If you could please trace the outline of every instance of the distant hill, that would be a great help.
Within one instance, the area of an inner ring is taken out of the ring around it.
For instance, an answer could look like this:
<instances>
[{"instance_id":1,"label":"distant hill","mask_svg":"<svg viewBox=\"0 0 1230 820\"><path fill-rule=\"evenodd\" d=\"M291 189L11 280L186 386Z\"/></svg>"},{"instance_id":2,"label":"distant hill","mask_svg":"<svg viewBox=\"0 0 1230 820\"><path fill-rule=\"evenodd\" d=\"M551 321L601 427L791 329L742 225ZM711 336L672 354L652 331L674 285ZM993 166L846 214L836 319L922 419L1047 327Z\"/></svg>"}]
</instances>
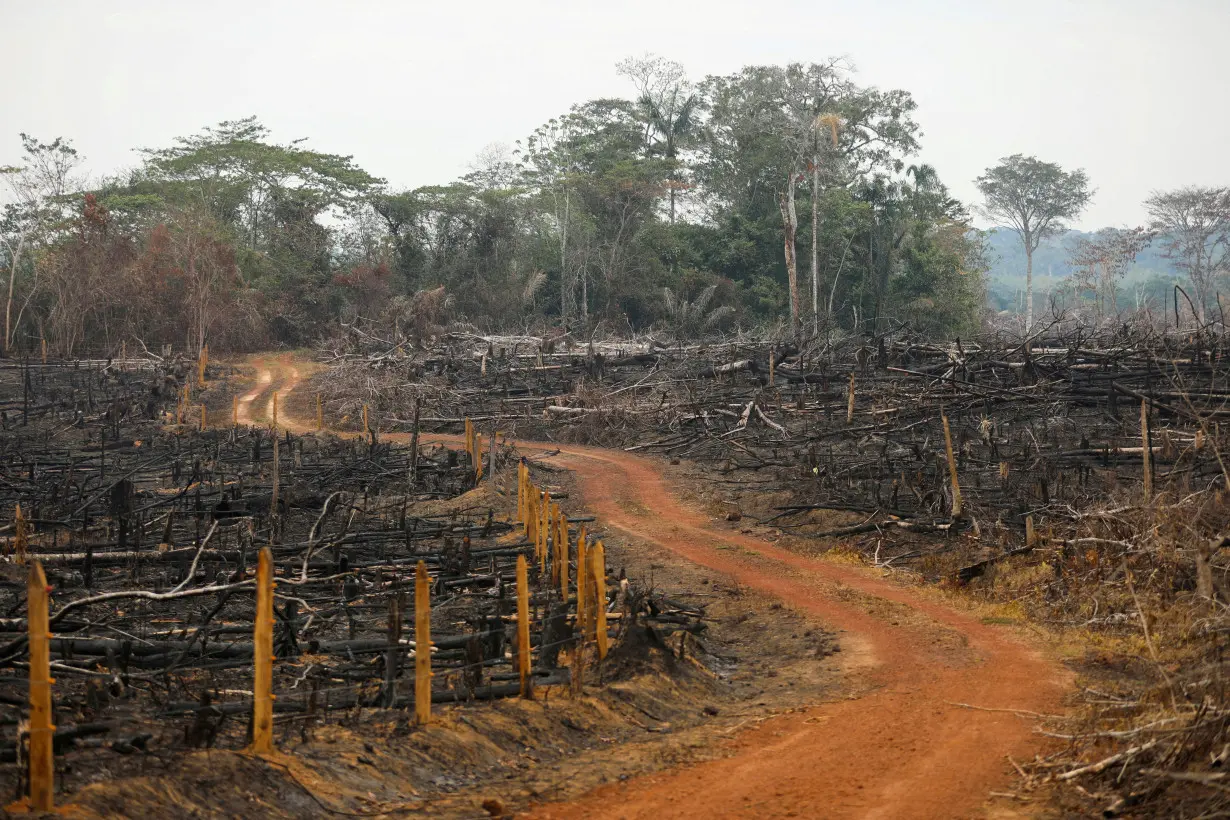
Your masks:
<instances>
[{"instance_id":1,"label":"distant hill","mask_svg":"<svg viewBox=\"0 0 1230 820\"><path fill-rule=\"evenodd\" d=\"M989 291L992 306L998 309L1012 309L1025 285L1026 255L1017 233L1004 229L994 229L987 234ZM1130 300L1138 293L1149 296L1155 301L1170 289L1170 283L1181 275L1164 255L1160 242L1155 242L1139 254L1134 265L1125 275L1121 289ZM1070 231L1042 243L1034 254L1034 289L1037 296L1047 293L1071 276L1073 268L1069 261L1069 250L1080 237L1092 236L1092 232Z\"/></svg>"}]
</instances>

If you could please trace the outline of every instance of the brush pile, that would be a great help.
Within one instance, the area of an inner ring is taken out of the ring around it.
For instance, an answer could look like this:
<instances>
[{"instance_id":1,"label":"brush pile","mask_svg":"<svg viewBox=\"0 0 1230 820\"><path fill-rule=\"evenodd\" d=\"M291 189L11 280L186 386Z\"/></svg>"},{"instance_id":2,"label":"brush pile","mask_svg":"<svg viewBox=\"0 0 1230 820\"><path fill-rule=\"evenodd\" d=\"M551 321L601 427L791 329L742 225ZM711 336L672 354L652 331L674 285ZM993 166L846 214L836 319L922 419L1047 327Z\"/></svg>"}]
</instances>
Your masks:
<instances>
[{"instance_id":1,"label":"brush pile","mask_svg":"<svg viewBox=\"0 0 1230 820\"><path fill-rule=\"evenodd\" d=\"M1230 542L1226 420L1230 418L1230 368L1226 337L1212 328L1162 331L1143 323L1101 332L1058 324L1026 341L1003 334L939 344L901 334L806 343L739 337L702 345L664 345L649 339L590 342L455 334L417 351L370 335L364 344L325 352L331 376L314 387L332 404L356 398L333 386L370 378L366 394L390 429L405 424L407 415L396 397L425 389L437 391L439 412L420 421L428 429L456 432L463 417L511 437L612 445L695 463L731 520L750 518L790 535L799 549L853 548L869 562L950 584L1077 637L1090 648L1080 667L1084 705L1078 724L1047 729L1067 741L1063 751L1029 769L1031 784L1057 786L1079 811L1207 816L1230 806L1221 766L1230 752L1223 645L1230 626L1226 547Z\"/></svg>"}]
</instances>

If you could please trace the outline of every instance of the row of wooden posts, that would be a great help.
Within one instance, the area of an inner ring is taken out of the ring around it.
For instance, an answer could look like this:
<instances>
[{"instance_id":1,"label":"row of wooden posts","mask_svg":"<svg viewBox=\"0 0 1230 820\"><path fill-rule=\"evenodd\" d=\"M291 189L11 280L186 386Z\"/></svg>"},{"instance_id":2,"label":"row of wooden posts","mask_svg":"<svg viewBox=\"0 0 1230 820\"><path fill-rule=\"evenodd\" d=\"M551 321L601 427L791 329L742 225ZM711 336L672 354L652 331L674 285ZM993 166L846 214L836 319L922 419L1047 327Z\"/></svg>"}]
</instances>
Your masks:
<instances>
[{"instance_id":1,"label":"row of wooden posts","mask_svg":"<svg viewBox=\"0 0 1230 820\"><path fill-rule=\"evenodd\" d=\"M546 576L549 562L551 585L559 588L561 601L567 603L570 597L570 563L573 556L569 523L559 506L551 501L550 493L535 486L532 482L527 464L523 461L518 468L518 516L534 549L541 576ZM595 640L599 659L604 659L608 651L607 632L604 546L601 539L589 546L585 525L578 528L575 549L577 575L573 586L576 596L577 626L580 637L573 666L574 686L579 686L580 668L587 640Z\"/></svg>"},{"instance_id":2,"label":"row of wooden posts","mask_svg":"<svg viewBox=\"0 0 1230 820\"><path fill-rule=\"evenodd\" d=\"M568 519L548 493L533 484L525 461L518 466L517 516L531 545L542 578L550 577L550 589L557 589L565 605L575 591L577 639L571 671L573 690L580 690L586 649L592 645L601 661L608 651L604 546L600 540L590 546L584 524L579 527L573 551ZM54 810L54 772L51 685L48 587L40 561L29 561L28 591L29 685L29 809L37 811ZM255 591L252 752L265 753L273 751L273 690L274 569L271 550L267 546L259 552ZM424 561L417 562L415 590L415 721L422 726L431 720L430 580ZM517 613L516 662L522 697L532 698L528 561L523 553L516 560ZM19 562L27 560L25 520L19 504L15 512L16 533L14 546ZM477 465L475 474L481 477L481 451L478 437L467 418L467 448ZM570 563L575 555L576 581L570 585Z\"/></svg>"}]
</instances>

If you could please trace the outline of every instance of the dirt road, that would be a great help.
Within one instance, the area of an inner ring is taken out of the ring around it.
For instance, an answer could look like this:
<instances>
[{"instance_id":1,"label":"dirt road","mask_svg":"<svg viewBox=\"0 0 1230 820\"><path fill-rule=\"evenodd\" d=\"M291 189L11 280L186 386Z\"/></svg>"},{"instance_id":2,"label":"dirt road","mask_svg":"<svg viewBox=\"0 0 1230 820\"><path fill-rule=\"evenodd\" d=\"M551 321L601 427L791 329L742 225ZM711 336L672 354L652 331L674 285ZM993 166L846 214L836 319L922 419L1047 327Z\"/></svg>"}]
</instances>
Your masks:
<instances>
[{"instance_id":1,"label":"dirt road","mask_svg":"<svg viewBox=\"0 0 1230 820\"><path fill-rule=\"evenodd\" d=\"M899 585L866 568L801 556L766 541L726 530L673 495L656 461L622 452L564 445L556 460L574 470L592 514L629 537L643 539L823 619L839 635L855 697L772 718L737 736L731 756L602 787L568 803L534 807L529 816L544 818L844 817L939 818L986 816L989 794L1012 783L1011 758L1029 757L1041 747L1032 720L1015 712L1054 713L1070 680L1063 669L1020 640L1015 633L944 605L934 595ZM240 417L271 388L285 395L299 380L298 364L286 357L258 361L261 386L243 399ZM284 417L285 426L303 427Z\"/></svg>"}]
</instances>

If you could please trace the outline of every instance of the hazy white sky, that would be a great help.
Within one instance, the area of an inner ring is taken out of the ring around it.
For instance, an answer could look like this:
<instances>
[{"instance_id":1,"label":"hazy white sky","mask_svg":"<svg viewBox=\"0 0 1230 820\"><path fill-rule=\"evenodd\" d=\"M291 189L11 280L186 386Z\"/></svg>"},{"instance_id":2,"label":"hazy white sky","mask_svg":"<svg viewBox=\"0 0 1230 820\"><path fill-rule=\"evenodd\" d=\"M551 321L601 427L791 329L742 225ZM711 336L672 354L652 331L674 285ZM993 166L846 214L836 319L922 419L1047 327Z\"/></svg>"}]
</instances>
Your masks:
<instances>
[{"instance_id":1,"label":"hazy white sky","mask_svg":"<svg viewBox=\"0 0 1230 820\"><path fill-rule=\"evenodd\" d=\"M1150 191L1188 184L1230 184L1229 111L1224 88L1230 77L1230 0L847 0L674 2L667 0L536 2L369 2L170 0L0 0L5 89L0 101L0 165L18 160L20 130L42 138L71 137L96 175L136 164L136 146L159 146L221 120L257 114L281 141L306 136L316 149L354 155L360 166L400 187L449 182L489 142L512 142L578 100L632 93L612 67L622 57L651 51L684 63L694 79L759 63L782 63L846 55L856 64L860 83L908 89L919 103L923 153L963 201L975 201L974 177L1000 157L1019 152L1087 170L1099 192L1078 227L1141 223L1141 201Z\"/></svg>"}]
</instances>

